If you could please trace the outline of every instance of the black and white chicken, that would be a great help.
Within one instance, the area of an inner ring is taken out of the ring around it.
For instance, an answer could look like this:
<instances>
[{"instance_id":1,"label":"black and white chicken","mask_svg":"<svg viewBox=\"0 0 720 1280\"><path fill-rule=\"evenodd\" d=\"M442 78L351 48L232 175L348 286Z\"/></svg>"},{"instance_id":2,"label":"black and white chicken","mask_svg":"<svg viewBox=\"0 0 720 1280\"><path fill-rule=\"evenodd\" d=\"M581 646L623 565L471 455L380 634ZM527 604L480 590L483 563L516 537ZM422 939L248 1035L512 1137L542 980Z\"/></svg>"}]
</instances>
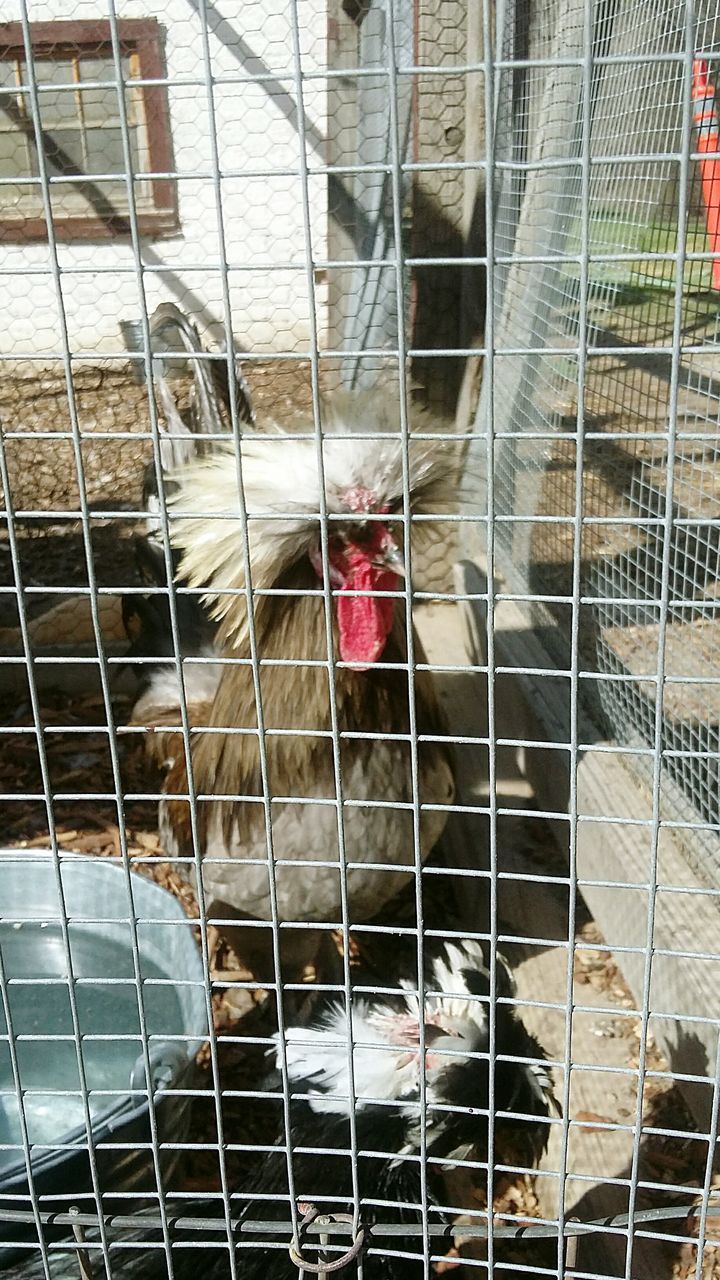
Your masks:
<instances>
[{"instance_id":1,"label":"black and white chicken","mask_svg":"<svg viewBox=\"0 0 720 1280\"><path fill-rule=\"evenodd\" d=\"M423 1223L423 1155L426 1173L426 1202L429 1223L449 1224L466 1206L453 1201L452 1176L455 1168L474 1168L477 1187L486 1188L488 1147L490 986L482 949L476 941L458 940L434 948L425 965L426 992L421 1006L416 987L403 979L396 994L378 995L362 990L369 975L356 974L351 997L351 1038L344 997L326 994L316 1005L309 1026L294 1025L275 1036L274 1067L259 1089L280 1093L280 1066L284 1055L290 1087L290 1132L296 1206L290 1202L285 1141L263 1157L233 1203L235 1260L241 1280L296 1280L297 1268L286 1249L290 1232L264 1236L242 1229L248 1222L296 1223L310 1205L329 1215L353 1213L353 1165L350 1113L354 1110L359 1221L366 1227ZM513 979L498 957L495 1007L494 1135L496 1159L533 1170L546 1147L551 1122L560 1114L542 1049L512 1009ZM140 1213L132 1227L109 1231L109 1240L115 1241L113 1274L139 1280L164 1278L168 1266L159 1230L148 1231ZM416 1236L384 1236L370 1235L362 1270L373 1280L418 1280L423 1273L422 1240ZM227 1238L219 1222L216 1236L203 1234L204 1249L187 1247L199 1232L177 1230L173 1259L175 1280L190 1280L200 1267L208 1280L224 1280L230 1273ZM218 1201L202 1205L175 1203L172 1216L207 1217L222 1213ZM38 1280L43 1272L33 1254L8 1271L8 1280ZM53 1276L74 1278L75 1258L60 1253ZM310 1239L303 1250L310 1261L317 1261ZM129 1240L151 1246L143 1250L127 1248Z\"/></svg>"}]
</instances>

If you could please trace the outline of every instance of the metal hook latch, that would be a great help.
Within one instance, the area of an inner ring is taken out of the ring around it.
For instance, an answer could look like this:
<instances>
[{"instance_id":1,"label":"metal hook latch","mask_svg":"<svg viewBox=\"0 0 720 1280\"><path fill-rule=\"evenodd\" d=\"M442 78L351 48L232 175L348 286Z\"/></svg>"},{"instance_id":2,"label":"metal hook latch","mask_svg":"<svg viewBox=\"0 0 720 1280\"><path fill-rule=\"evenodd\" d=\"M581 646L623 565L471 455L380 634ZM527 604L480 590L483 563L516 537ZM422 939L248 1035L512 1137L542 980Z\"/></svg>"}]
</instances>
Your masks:
<instances>
[{"instance_id":1,"label":"metal hook latch","mask_svg":"<svg viewBox=\"0 0 720 1280\"><path fill-rule=\"evenodd\" d=\"M355 1220L352 1215L343 1213L330 1213L324 1214L314 1205L303 1204L298 1207L305 1211L299 1224L297 1234L289 1247L289 1255L293 1264L302 1270L315 1275L339 1271L357 1258L364 1244L365 1230L362 1226L358 1226L351 1245L347 1252L332 1261L309 1262L303 1257L300 1251L304 1242L303 1237L308 1227L322 1216L323 1220L329 1223L346 1223L353 1227Z\"/></svg>"},{"instance_id":2,"label":"metal hook latch","mask_svg":"<svg viewBox=\"0 0 720 1280\"><path fill-rule=\"evenodd\" d=\"M73 1235L78 1247L76 1254L81 1280L93 1280L94 1274L89 1251L82 1247L85 1242L85 1237L83 1228L80 1223L73 1223ZM76 1206L70 1206L69 1213L72 1218L78 1217L80 1212Z\"/></svg>"}]
</instances>

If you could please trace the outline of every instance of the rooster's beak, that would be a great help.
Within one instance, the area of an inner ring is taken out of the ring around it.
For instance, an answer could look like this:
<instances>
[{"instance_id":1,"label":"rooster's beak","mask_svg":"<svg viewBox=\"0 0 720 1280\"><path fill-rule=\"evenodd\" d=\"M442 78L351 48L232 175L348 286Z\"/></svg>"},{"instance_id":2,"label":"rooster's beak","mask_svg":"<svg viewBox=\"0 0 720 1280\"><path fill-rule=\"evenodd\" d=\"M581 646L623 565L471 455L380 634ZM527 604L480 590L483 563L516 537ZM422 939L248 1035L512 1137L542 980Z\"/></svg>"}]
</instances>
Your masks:
<instances>
[{"instance_id":1,"label":"rooster's beak","mask_svg":"<svg viewBox=\"0 0 720 1280\"><path fill-rule=\"evenodd\" d=\"M378 565L391 571L400 577L404 578L406 574L403 557L401 552L393 538L389 537L383 547L381 555L378 558Z\"/></svg>"}]
</instances>

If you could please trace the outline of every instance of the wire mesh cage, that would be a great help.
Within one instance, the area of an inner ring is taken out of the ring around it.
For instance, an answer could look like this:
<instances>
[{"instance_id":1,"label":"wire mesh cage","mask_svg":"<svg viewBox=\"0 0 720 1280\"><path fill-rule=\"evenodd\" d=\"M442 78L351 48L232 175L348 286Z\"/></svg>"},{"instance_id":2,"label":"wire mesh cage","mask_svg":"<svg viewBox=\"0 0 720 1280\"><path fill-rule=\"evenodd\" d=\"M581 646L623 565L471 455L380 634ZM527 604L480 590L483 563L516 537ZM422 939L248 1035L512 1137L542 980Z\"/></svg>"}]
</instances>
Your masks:
<instances>
[{"instance_id":1,"label":"wire mesh cage","mask_svg":"<svg viewBox=\"0 0 720 1280\"><path fill-rule=\"evenodd\" d=\"M717 918L716 499L720 161L718 6L612 0L459 3L428 0L108 0L13 0L0 23L0 254L5 320L0 339L0 708L0 1270L15 1278L130 1276L347 1274L389 1280L444 1274L710 1278L718 1272L716 1147L720 1093Z\"/></svg>"},{"instance_id":2,"label":"wire mesh cage","mask_svg":"<svg viewBox=\"0 0 720 1280\"><path fill-rule=\"evenodd\" d=\"M516 581L540 597L535 610L549 625L548 644L560 666L568 665L575 527L577 457L583 451L580 643L585 664L617 678L583 684L584 698L617 740L652 743L664 548L669 538L668 625L664 630L663 761L673 813L685 803L701 822L694 838L710 857L716 856L713 763L718 743L713 707L714 487L716 404L710 371L716 319L701 165L681 162L683 146L693 153L688 111L696 112L705 56L717 51L716 12L699 7L693 16L693 90L687 87L685 6L656 10L634 5L592 14L589 121L582 111L585 67L567 67L561 95L551 67L527 67L501 88L498 133L507 155L527 165L521 176L506 170L498 208L498 243L513 245L534 261L511 264L497 296L499 331L515 345L530 348L501 362L496 383L496 408L512 438L500 444L497 457L498 510L521 521L498 526ZM583 6L566 11L552 7L508 31L506 38L526 57L557 57L560 46L581 58L587 50ZM682 253L682 302L677 303L677 253ZM577 444L578 396L582 395L583 439ZM586 357L580 391L577 365ZM548 516L547 524L531 523L533 516ZM696 701L687 684L696 681Z\"/></svg>"}]
</instances>

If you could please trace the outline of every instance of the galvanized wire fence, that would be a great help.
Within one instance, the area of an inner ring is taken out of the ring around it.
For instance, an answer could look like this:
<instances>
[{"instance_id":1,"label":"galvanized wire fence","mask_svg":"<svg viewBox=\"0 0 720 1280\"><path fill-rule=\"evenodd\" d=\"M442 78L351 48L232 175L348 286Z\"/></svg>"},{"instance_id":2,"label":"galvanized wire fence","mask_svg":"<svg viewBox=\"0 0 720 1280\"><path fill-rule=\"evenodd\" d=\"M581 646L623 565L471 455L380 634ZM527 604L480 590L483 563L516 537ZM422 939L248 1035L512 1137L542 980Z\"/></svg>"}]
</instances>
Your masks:
<instances>
[{"instance_id":1,"label":"galvanized wire fence","mask_svg":"<svg viewBox=\"0 0 720 1280\"><path fill-rule=\"evenodd\" d=\"M229 1275L347 1272L390 1279L463 1267L493 1275L714 1276L719 1079L716 643L717 286L712 255L718 28L716 5L568 0L472 6L389 0L262 0L236 7L197 0L67 5L19 0L0 25L0 270L4 284L0 467L5 512L0 554L3 831L0 836L0 1267L16 1275L184 1274L190 1265ZM197 446L211 480L177 470ZM350 462L332 415L352 418ZM468 388L480 359L484 378L476 412ZM692 133L704 85L706 121Z\"/></svg>"},{"instance_id":2,"label":"galvanized wire fence","mask_svg":"<svg viewBox=\"0 0 720 1280\"><path fill-rule=\"evenodd\" d=\"M713 653L716 388L712 374L716 319L700 172L686 118L691 108L685 5L667 5L660 11L634 6L598 8L593 16L588 153L583 162L583 66L566 65L561 93L551 67L521 69L501 92L498 129L501 147L524 168L505 172L498 210L498 243L522 249L523 260L504 267L496 300L499 331L519 351L499 364L495 406L512 438L499 444L497 464L498 510L520 523L498 525L515 579L537 595L537 625L550 624L547 643L559 665L568 666L578 455L582 460L579 633L583 663L617 678L582 683L586 701L618 740L652 744L664 548L667 544L669 625L664 635L663 769L673 813L684 807L702 821L696 840L715 859L717 726L714 717ZM563 12L552 6L507 34L526 57L583 57L583 6ZM698 6L693 15L692 76L708 54L713 92L718 17L713 7ZM584 416L581 446L574 428L579 411ZM673 470L673 495L666 494L669 464ZM673 406L673 437L668 437L667 414Z\"/></svg>"}]
</instances>

